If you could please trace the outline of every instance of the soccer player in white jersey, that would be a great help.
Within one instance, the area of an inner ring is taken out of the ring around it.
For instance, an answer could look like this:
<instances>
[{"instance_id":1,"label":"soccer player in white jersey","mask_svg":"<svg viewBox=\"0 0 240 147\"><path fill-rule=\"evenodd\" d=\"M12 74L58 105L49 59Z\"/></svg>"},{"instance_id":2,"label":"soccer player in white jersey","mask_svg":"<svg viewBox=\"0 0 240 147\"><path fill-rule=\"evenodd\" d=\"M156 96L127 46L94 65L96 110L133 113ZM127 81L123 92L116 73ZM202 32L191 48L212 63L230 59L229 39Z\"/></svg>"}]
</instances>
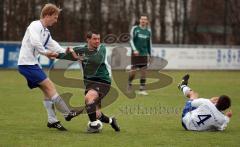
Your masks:
<instances>
[{"instance_id":1,"label":"soccer player in white jersey","mask_svg":"<svg viewBox=\"0 0 240 147\"><path fill-rule=\"evenodd\" d=\"M229 122L232 115L232 111L229 111L224 114L224 110L228 109L231 105L231 101L229 97L225 95L222 95L218 97L214 97L210 99L202 98L198 98L198 93L197 93L192 90L187 86L188 84L189 75L188 74L183 77L181 82L178 86L179 89L183 92L184 96L188 97L189 98L187 101L182 114L182 125L186 130L201 131L223 131L227 126Z\"/></svg>"},{"instance_id":2,"label":"soccer player in white jersey","mask_svg":"<svg viewBox=\"0 0 240 147\"><path fill-rule=\"evenodd\" d=\"M34 21L29 25L25 33L22 43L19 56L18 63L18 69L20 73L24 76L30 89L36 88L36 87L40 88L44 95L44 99L43 103L47 111L48 117L48 121L47 126L50 128L55 128L61 131L66 131L66 129L62 126L60 122L57 118L54 109L54 104L57 109L63 114L66 120L72 119L72 113L57 92L55 87L51 80L47 77L43 70L40 68L38 60L39 55L43 55L49 58L55 58L58 54L67 51L61 47L55 40L53 40L47 27L49 27L53 25L57 22L59 13L60 13L61 9L52 4L46 4L43 8L41 12L40 20Z\"/></svg>"}]
</instances>

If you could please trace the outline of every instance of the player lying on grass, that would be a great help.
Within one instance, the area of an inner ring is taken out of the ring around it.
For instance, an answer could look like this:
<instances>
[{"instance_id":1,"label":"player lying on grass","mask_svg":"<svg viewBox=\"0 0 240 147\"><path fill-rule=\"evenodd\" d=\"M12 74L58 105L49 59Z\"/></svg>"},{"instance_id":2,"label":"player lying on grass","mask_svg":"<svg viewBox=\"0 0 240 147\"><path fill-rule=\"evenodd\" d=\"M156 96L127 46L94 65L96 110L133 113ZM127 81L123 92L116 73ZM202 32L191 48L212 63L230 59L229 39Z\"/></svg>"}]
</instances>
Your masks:
<instances>
[{"instance_id":1,"label":"player lying on grass","mask_svg":"<svg viewBox=\"0 0 240 147\"><path fill-rule=\"evenodd\" d=\"M188 74L183 77L181 82L178 86L178 87L188 99L183 110L182 115L182 125L186 130L203 131L220 131L224 130L229 122L232 115L231 111L226 112L225 116L223 112L223 111L227 109L231 106L231 101L229 97L225 95L222 95L218 97L214 97L210 99L202 98L198 98L198 93L197 93L192 90L187 86L188 84L189 76Z\"/></svg>"},{"instance_id":2,"label":"player lying on grass","mask_svg":"<svg viewBox=\"0 0 240 147\"><path fill-rule=\"evenodd\" d=\"M101 122L110 124L113 129L118 132L120 129L114 117L109 117L104 114L100 111L101 104L101 100L106 96L109 91L111 87L111 71L110 66L107 62L107 54L106 49L104 45L100 43L100 34L94 31L90 31L87 35L87 43L85 46L72 49L68 48L69 54L60 53L57 58L61 59L65 59L74 61L78 60L82 65L85 89L85 99L86 109L90 121L88 126L87 131L91 133L96 133L100 131L102 126Z\"/></svg>"}]
</instances>

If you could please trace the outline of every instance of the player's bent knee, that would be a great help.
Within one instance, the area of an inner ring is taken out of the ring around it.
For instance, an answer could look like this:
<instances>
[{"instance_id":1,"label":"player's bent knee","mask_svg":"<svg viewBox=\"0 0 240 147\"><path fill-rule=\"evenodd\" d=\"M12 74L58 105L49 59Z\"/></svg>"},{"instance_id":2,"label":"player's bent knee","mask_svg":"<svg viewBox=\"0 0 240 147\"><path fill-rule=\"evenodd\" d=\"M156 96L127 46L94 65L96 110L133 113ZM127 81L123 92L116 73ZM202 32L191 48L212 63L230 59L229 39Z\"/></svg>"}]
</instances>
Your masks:
<instances>
[{"instance_id":1,"label":"player's bent knee","mask_svg":"<svg viewBox=\"0 0 240 147\"><path fill-rule=\"evenodd\" d=\"M85 97L85 104L88 104L86 105L91 104L95 102L94 99L87 97Z\"/></svg>"},{"instance_id":2,"label":"player's bent knee","mask_svg":"<svg viewBox=\"0 0 240 147\"><path fill-rule=\"evenodd\" d=\"M40 83L39 84L42 88L47 89L55 89L54 84L52 83L50 79L47 78Z\"/></svg>"},{"instance_id":3,"label":"player's bent knee","mask_svg":"<svg viewBox=\"0 0 240 147\"><path fill-rule=\"evenodd\" d=\"M85 96L85 99L95 99L99 97L99 95L97 91L92 89L90 90L89 90Z\"/></svg>"},{"instance_id":4,"label":"player's bent knee","mask_svg":"<svg viewBox=\"0 0 240 147\"><path fill-rule=\"evenodd\" d=\"M95 94L95 92L91 90L86 94L85 99L85 103L87 104L91 104L95 102L98 97L98 93L96 92Z\"/></svg>"}]
</instances>

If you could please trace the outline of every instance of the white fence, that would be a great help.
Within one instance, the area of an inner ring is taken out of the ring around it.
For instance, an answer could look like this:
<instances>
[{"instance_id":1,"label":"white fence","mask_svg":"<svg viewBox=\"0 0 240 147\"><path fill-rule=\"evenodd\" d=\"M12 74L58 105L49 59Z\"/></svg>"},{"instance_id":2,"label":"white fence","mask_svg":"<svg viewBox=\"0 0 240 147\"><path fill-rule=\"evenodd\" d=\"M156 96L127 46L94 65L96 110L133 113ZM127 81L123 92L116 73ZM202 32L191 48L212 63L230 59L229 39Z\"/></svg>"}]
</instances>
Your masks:
<instances>
[{"instance_id":1,"label":"white fence","mask_svg":"<svg viewBox=\"0 0 240 147\"><path fill-rule=\"evenodd\" d=\"M240 70L240 48L236 47L208 47L208 48L201 46L186 46L176 47L155 45L152 50L152 55L158 60L152 63L152 67L158 68L163 60L166 61L163 69L174 70L181 70L185 69L190 70ZM7 68L17 68L17 59L20 47L20 43L0 43L0 67ZM129 58L130 47L122 47L118 45L114 46L107 46L109 61L112 61L113 57L112 53L113 49L118 54L114 56L117 57L119 62L119 67L114 69L123 69L127 67L130 63L130 56ZM40 57L39 60L42 65L46 67L50 66L54 62L45 57ZM79 68L78 63L71 65L71 68ZM57 66L57 68L61 68L61 66Z\"/></svg>"}]
</instances>

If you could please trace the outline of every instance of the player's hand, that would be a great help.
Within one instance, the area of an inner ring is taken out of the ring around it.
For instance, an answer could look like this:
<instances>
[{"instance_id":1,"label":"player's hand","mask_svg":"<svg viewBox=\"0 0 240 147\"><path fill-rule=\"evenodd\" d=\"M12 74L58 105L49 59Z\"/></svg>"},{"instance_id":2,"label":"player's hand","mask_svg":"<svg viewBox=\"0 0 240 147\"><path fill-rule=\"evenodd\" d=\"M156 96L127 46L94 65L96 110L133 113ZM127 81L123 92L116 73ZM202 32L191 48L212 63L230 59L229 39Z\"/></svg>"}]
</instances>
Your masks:
<instances>
[{"instance_id":1,"label":"player's hand","mask_svg":"<svg viewBox=\"0 0 240 147\"><path fill-rule=\"evenodd\" d=\"M81 61L84 60L83 55L77 55L76 53L72 48L68 47L66 50L66 53L71 53L73 58L74 58Z\"/></svg>"},{"instance_id":2,"label":"player's hand","mask_svg":"<svg viewBox=\"0 0 240 147\"><path fill-rule=\"evenodd\" d=\"M58 53L54 52L47 52L46 55L49 59L55 59L58 55Z\"/></svg>"},{"instance_id":3,"label":"player's hand","mask_svg":"<svg viewBox=\"0 0 240 147\"><path fill-rule=\"evenodd\" d=\"M227 115L230 119L232 116L232 111L230 109L227 113L226 111L226 117Z\"/></svg>"},{"instance_id":4,"label":"player's hand","mask_svg":"<svg viewBox=\"0 0 240 147\"><path fill-rule=\"evenodd\" d=\"M137 51L133 51L133 55L135 56L139 56L139 52Z\"/></svg>"},{"instance_id":5,"label":"player's hand","mask_svg":"<svg viewBox=\"0 0 240 147\"><path fill-rule=\"evenodd\" d=\"M218 101L219 97L213 97L209 100L214 104L216 104Z\"/></svg>"},{"instance_id":6,"label":"player's hand","mask_svg":"<svg viewBox=\"0 0 240 147\"><path fill-rule=\"evenodd\" d=\"M75 51L71 48L69 46L66 50L66 53L71 53Z\"/></svg>"}]
</instances>

